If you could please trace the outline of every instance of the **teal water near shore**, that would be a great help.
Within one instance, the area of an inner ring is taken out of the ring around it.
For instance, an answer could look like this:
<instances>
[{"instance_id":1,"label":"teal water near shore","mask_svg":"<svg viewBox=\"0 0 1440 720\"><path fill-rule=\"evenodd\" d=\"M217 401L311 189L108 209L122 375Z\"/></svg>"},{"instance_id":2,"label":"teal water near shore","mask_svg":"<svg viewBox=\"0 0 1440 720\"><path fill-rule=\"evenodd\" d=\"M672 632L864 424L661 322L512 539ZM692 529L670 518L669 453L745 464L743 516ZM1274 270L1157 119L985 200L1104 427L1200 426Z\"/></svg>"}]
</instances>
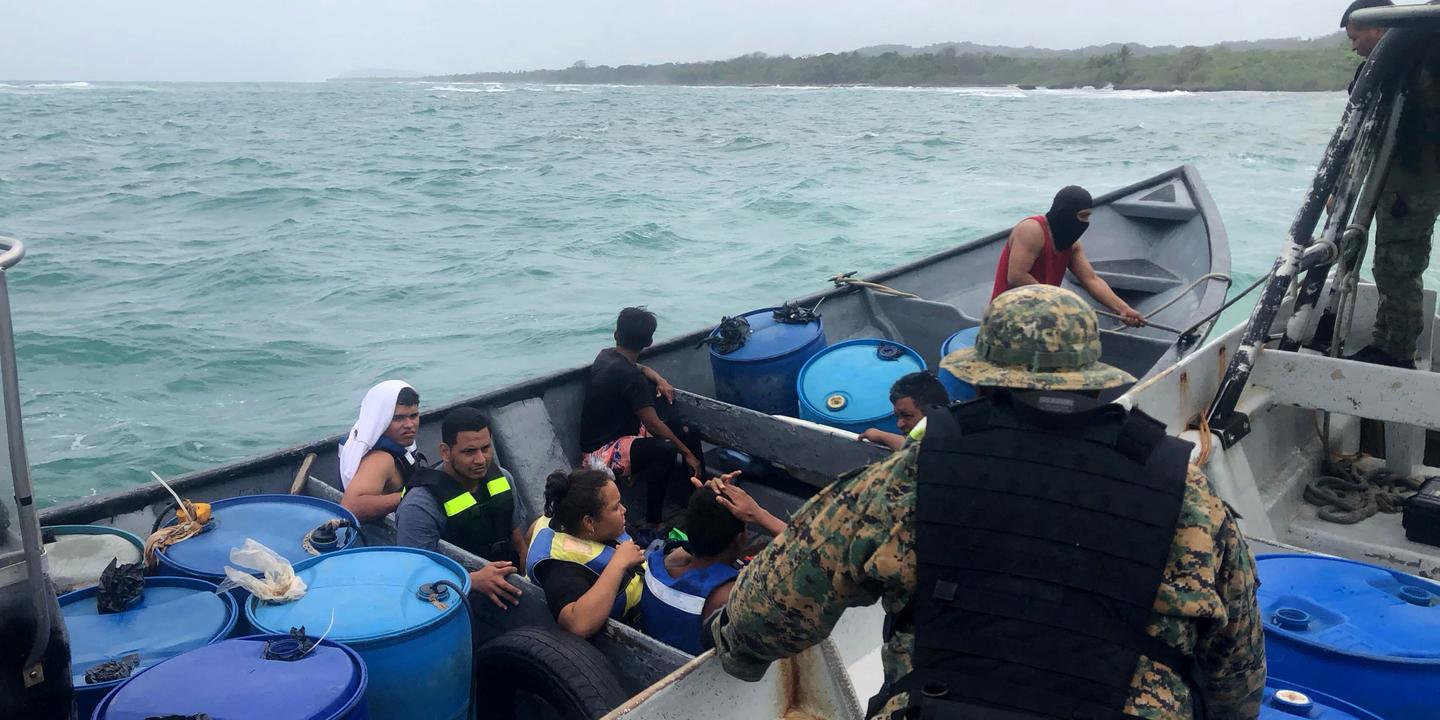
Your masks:
<instances>
[{"instance_id":1,"label":"teal water near shore","mask_svg":"<svg viewBox=\"0 0 1440 720\"><path fill-rule=\"evenodd\" d=\"M1178 93L972 89L585 87L374 83L286 84L43 84L10 81L0 85L0 233L26 240L31 254L11 275L27 438L39 496L48 504L194 470L346 430L368 385L395 376L415 384L425 405L451 401L540 373L586 362L607 341L616 310L642 302L660 315L660 337L691 330L731 314L815 292L837 271L878 271L988 233L1045 208L1058 186L1078 182L1099 193L1184 163L1196 164L1218 203L1230 237L1238 285L1269 268L1343 106L1340 94Z\"/></svg>"}]
</instances>

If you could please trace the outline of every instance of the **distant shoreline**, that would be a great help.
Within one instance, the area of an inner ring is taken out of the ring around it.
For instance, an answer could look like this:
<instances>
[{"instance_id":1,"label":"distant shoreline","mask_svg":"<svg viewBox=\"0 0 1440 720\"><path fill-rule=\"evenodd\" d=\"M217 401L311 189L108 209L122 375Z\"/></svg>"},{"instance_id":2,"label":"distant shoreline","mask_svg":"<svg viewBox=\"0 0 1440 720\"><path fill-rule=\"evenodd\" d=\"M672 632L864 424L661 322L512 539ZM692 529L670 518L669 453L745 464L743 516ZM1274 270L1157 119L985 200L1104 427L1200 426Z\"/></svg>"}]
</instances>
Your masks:
<instances>
[{"instance_id":1,"label":"distant shoreline","mask_svg":"<svg viewBox=\"0 0 1440 720\"><path fill-rule=\"evenodd\" d=\"M1162 92L1288 91L1293 92L1326 92L1346 89L1358 61L1341 32L1320 38L1271 40L1219 44L1206 47L1151 47L1135 44L1115 44L1070 50L992 47L957 42L917 49L904 46L880 46L853 51L794 57L754 53L725 60L647 65L591 66L582 59L563 69L445 74L406 78L431 82L483 82L587 85L782 87L915 87L920 88L999 87L1074 89L1087 87Z\"/></svg>"},{"instance_id":2,"label":"distant shoreline","mask_svg":"<svg viewBox=\"0 0 1440 720\"><path fill-rule=\"evenodd\" d=\"M1158 93L1274 92L1319 93L1344 92L1345 88L1258 89L1244 87L1123 86L1109 86L1105 87L1064 85L1056 86L1025 84L928 84L888 85L870 83L793 84L771 83L668 83L544 81L511 79L503 80L484 80L468 79L474 76L426 76L422 77L362 77L328 78L325 82L451 83L465 85L519 85L574 86L581 85L623 87L731 88L750 89L781 88L810 88L823 89L846 88L895 89L982 89L1030 91L1146 91Z\"/></svg>"}]
</instances>

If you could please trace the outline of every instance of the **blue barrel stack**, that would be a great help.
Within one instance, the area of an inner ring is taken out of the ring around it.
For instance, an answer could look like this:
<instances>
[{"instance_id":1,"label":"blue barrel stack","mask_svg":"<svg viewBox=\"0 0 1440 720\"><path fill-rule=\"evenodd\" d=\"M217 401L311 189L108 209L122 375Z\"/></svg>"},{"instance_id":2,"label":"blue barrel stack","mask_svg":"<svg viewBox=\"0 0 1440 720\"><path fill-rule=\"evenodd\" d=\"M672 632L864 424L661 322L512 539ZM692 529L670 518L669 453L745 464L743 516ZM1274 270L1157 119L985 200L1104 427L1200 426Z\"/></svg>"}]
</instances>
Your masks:
<instances>
[{"instance_id":1,"label":"blue barrel stack","mask_svg":"<svg viewBox=\"0 0 1440 720\"><path fill-rule=\"evenodd\" d=\"M1261 584L1257 594L1265 623L1267 657L1270 676L1323 692L1384 718L1399 720L1440 719L1440 584L1383 567L1331 557L1285 554L1262 556L1256 560Z\"/></svg>"},{"instance_id":2,"label":"blue barrel stack","mask_svg":"<svg viewBox=\"0 0 1440 720\"><path fill-rule=\"evenodd\" d=\"M819 317L805 324L789 324L776 321L773 314L777 308L766 308L741 315L748 322L750 333L744 345L724 355L712 345L709 352L717 400L768 414L793 415L797 409L796 380L805 362L826 347L823 323Z\"/></svg>"},{"instance_id":3,"label":"blue barrel stack","mask_svg":"<svg viewBox=\"0 0 1440 720\"><path fill-rule=\"evenodd\" d=\"M327 637L352 647L364 661L370 675L367 697L370 712L377 718L432 718L436 720L463 720L471 716L470 695L473 668L471 619L455 590L434 588L435 582L450 581L467 594L470 588L469 575L457 562L433 552L409 548L377 547L349 549L312 558L295 566L296 575L307 584L306 596L293 602L272 605L251 597L246 604L247 619L259 633L283 633L294 627L305 627L308 633L319 634L329 628ZM440 595L432 602L431 593Z\"/></svg>"},{"instance_id":4,"label":"blue barrel stack","mask_svg":"<svg viewBox=\"0 0 1440 720\"><path fill-rule=\"evenodd\" d=\"M260 718L266 720L367 720L370 716L366 705L367 669L356 651L326 639L304 652L287 634L231 639L191 651L136 674L103 699L93 716L94 720L141 720L157 717L207 715L214 718Z\"/></svg>"},{"instance_id":5,"label":"blue barrel stack","mask_svg":"<svg viewBox=\"0 0 1440 720\"><path fill-rule=\"evenodd\" d=\"M889 396L890 385L904 375L925 370L926 366L921 354L902 344L882 339L856 339L833 345L812 357L801 369L797 383L800 418L857 433L873 427L897 434L898 428Z\"/></svg>"},{"instance_id":6,"label":"blue barrel stack","mask_svg":"<svg viewBox=\"0 0 1440 720\"><path fill-rule=\"evenodd\" d=\"M973 386L959 379L942 367L937 371L938 378L947 391L951 401L962 401L974 399L977 395ZM951 335L942 345L940 353L942 359L953 352L974 346L979 330L979 326L961 330Z\"/></svg>"},{"instance_id":7,"label":"blue barrel stack","mask_svg":"<svg viewBox=\"0 0 1440 720\"><path fill-rule=\"evenodd\" d=\"M147 577L142 596L131 606L121 612L100 614L97 607L98 588L92 587L65 594L58 599L71 643L71 662L77 717L88 718L100 700L124 680L86 683L85 674L97 665L133 654L139 654L139 661L132 675L173 657L224 639L232 632L238 618L238 608L232 595L216 593L217 585L193 578Z\"/></svg>"},{"instance_id":8,"label":"blue barrel stack","mask_svg":"<svg viewBox=\"0 0 1440 720\"><path fill-rule=\"evenodd\" d=\"M218 583L225 579L224 569L230 563L230 551L243 545L247 538L253 539L293 564L313 556L301 545L304 537L312 530L333 519L349 520L351 527L339 530L336 550L348 548L357 541L360 534L351 528L359 527L354 515L338 504L317 498L295 495L263 494L230 498L211 503L212 523L206 531L157 552L157 560L164 573L198 578ZM175 523L173 517L166 525Z\"/></svg>"}]
</instances>

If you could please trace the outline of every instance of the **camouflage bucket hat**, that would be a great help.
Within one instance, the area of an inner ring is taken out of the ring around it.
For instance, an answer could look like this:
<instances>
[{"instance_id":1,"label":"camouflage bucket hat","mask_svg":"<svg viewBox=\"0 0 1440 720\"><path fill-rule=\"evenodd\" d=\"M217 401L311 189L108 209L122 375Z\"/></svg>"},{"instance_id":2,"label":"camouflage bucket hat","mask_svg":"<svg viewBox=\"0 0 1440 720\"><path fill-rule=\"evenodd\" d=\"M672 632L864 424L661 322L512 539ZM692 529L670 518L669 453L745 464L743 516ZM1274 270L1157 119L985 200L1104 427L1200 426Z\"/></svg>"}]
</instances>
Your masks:
<instances>
[{"instance_id":1,"label":"camouflage bucket hat","mask_svg":"<svg viewBox=\"0 0 1440 720\"><path fill-rule=\"evenodd\" d=\"M1008 291L995 298L988 307L974 347L954 351L941 360L941 367L962 381L978 386L1047 390L1102 390L1136 382L1135 378L1127 372L1098 361L1101 350L1097 315L1087 303L1071 291L1049 285L1028 285Z\"/></svg>"}]
</instances>

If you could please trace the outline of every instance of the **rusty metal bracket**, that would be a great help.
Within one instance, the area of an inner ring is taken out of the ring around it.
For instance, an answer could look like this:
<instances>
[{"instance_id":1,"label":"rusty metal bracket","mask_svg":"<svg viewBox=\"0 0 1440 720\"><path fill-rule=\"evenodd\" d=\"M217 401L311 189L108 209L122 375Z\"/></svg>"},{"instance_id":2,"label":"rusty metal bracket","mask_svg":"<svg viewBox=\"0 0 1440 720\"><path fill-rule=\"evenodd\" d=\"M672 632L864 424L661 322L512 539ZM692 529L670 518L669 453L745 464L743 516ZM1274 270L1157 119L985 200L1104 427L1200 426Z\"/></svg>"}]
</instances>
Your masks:
<instances>
[{"instance_id":1,"label":"rusty metal bracket","mask_svg":"<svg viewBox=\"0 0 1440 720\"><path fill-rule=\"evenodd\" d=\"M1220 440L1223 448L1227 450L1236 444L1251 432L1250 420L1247 414L1239 411L1232 411L1219 418L1209 420L1209 426L1211 430Z\"/></svg>"}]
</instances>

